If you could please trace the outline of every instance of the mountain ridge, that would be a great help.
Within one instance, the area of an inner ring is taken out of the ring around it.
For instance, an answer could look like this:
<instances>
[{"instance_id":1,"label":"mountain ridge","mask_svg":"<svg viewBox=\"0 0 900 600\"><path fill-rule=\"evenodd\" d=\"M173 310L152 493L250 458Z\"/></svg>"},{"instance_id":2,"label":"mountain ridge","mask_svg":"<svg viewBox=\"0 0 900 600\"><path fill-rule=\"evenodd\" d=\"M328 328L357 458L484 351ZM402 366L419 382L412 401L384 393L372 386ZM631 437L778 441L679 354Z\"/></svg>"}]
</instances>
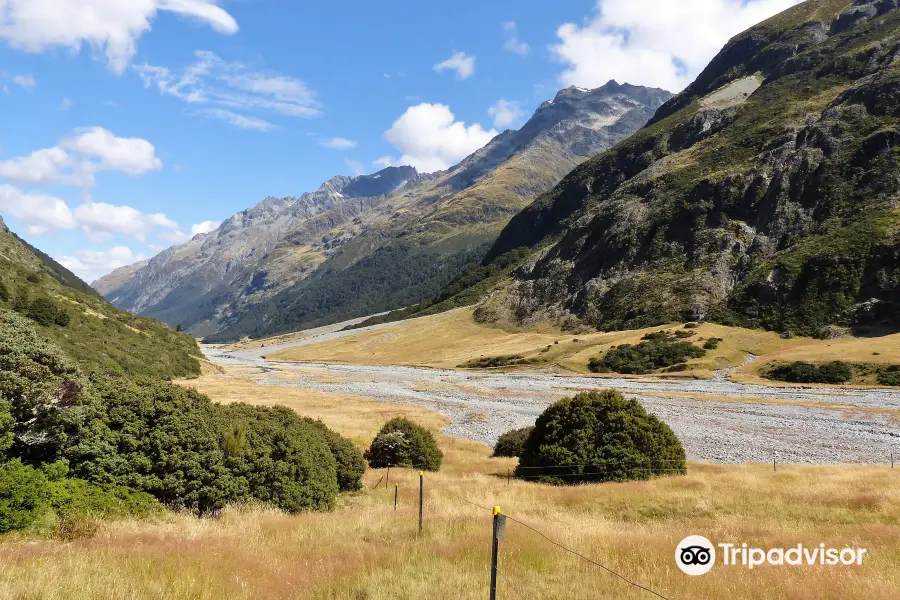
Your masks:
<instances>
[{"instance_id":1,"label":"mountain ridge","mask_svg":"<svg viewBox=\"0 0 900 600\"><path fill-rule=\"evenodd\" d=\"M573 166L610 147L643 124L671 93L613 82L595 90L562 89L551 102L542 104L521 130L506 130L454 167L437 173L421 174L411 167L390 167L375 174L353 178L339 176L324 182L317 191L294 198L269 198L225 221L217 230L159 254L117 286L102 277L98 284L118 307L181 324L199 336L223 331L224 338L266 334L396 308L425 298L453 279L468 264L478 261L507 220L538 194L554 185ZM366 265L384 275L384 281L375 281L360 270Z\"/></svg>"}]
</instances>

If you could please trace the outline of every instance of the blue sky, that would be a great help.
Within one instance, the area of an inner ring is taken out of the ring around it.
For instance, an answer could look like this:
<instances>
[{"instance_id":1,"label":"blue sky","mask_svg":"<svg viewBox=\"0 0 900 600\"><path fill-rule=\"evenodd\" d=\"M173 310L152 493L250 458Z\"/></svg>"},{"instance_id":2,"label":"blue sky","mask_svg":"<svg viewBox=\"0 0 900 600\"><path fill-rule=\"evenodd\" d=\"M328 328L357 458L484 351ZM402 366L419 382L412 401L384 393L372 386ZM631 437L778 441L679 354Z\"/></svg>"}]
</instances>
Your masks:
<instances>
[{"instance_id":1,"label":"blue sky","mask_svg":"<svg viewBox=\"0 0 900 600\"><path fill-rule=\"evenodd\" d=\"M427 172L448 167L488 141L497 131L521 125L540 103L568 84L594 88L611 79L678 90L689 82L731 35L789 6L797 0L688 0L682 4L656 0L570 0L560 3L519 0L458 0L453 3L247 0L0 0L0 211L10 227L89 280L181 240L270 196L301 195L332 176L374 172L386 164L411 164Z\"/></svg>"}]
</instances>

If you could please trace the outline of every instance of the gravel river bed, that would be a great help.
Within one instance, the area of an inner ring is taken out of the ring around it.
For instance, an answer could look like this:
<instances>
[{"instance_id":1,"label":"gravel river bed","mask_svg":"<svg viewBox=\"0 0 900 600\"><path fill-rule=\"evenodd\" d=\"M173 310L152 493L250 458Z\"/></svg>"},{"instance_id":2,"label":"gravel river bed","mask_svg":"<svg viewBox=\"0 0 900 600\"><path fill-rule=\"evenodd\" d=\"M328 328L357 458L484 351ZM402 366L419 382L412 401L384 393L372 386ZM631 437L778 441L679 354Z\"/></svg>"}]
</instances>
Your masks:
<instances>
[{"instance_id":1,"label":"gravel river bed","mask_svg":"<svg viewBox=\"0 0 900 600\"><path fill-rule=\"evenodd\" d=\"M730 382L727 369L720 372L711 380L666 380L586 377L542 371L516 372L483 372L413 367L311 363L280 363L263 360L263 354L288 347L321 342L347 333L323 331L307 339L275 347L230 351L204 345L203 351L213 363L260 368L259 384L296 387L366 397L382 401L417 405L435 410L451 418L445 433L491 444L506 430L531 424L551 402L581 390L613 388L639 400L647 410L661 417L682 440L690 459L725 463L778 461L796 463L885 463L891 461L891 451L900 458L900 391L880 389L825 389L778 387Z\"/></svg>"}]
</instances>

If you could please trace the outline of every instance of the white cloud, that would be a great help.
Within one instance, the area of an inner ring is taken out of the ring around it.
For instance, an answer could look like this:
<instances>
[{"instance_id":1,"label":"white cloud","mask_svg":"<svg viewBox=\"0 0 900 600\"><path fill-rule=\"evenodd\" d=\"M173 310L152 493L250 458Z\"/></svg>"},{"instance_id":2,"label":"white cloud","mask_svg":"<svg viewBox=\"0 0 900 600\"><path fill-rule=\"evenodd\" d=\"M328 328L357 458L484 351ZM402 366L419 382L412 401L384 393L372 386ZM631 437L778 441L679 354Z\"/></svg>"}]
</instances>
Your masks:
<instances>
[{"instance_id":1,"label":"white cloud","mask_svg":"<svg viewBox=\"0 0 900 600\"><path fill-rule=\"evenodd\" d=\"M527 55L529 48L528 44L518 39L517 24L511 20L502 24L504 32L505 40L504 45L504 49L510 52L523 56Z\"/></svg>"},{"instance_id":2,"label":"white cloud","mask_svg":"<svg viewBox=\"0 0 900 600\"><path fill-rule=\"evenodd\" d=\"M0 184L0 211L9 216L25 223L30 234L35 235L41 235L52 230L70 230L76 228L76 221L72 212L64 201L58 198L44 195L28 194L10 185Z\"/></svg>"},{"instance_id":3,"label":"white cloud","mask_svg":"<svg viewBox=\"0 0 900 600\"><path fill-rule=\"evenodd\" d=\"M436 64L433 68L437 73L446 70L451 70L455 71L457 79L464 80L472 76L474 72L475 64L475 57L466 55L464 52L456 52L448 59L440 63Z\"/></svg>"},{"instance_id":4,"label":"white cloud","mask_svg":"<svg viewBox=\"0 0 900 600\"><path fill-rule=\"evenodd\" d=\"M149 171L162 169L162 162L155 154L155 147L149 142L139 138L121 138L100 127L77 129L73 135L60 141L57 146L35 151L28 156L0 161L0 176L19 184L40 185L50 185L59 184L85 188L93 186L95 173L110 170L119 171L131 175L141 175Z\"/></svg>"},{"instance_id":5,"label":"white cloud","mask_svg":"<svg viewBox=\"0 0 900 600\"><path fill-rule=\"evenodd\" d=\"M365 175L366 169L364 164L358 161L350 159L345 159L345 163L350 170L353 176Z\"/></svg>"},{"instance_id":6,"label":"white cloud","mask_svg":"<svg viewBox=\"0 0 900 600\"><path fill-rule=\"evenodd\" d=\"M160 232L156 235L159 239L170 244L180 244L190 240L189 236L187 235L179 229Z\"/></svg>"},{"instance_id":7,"label":"white cloud","mask_svg":"<svg viewBox=\"0 0 900 600\"><path fill-rule=\"evenodd\" d=\"M803 0L691 0L680 2L669 0L597 0L597 14L581 26L568 22L557 29L559 42L551 47L551 52L557 60L569 67L559 77L563 84L592 88L600 86L612 79L633 84L659 87L675 92L680 91L692 81L731 37L759 22L798 3Z\"/></svg>"},{"instance_id":8,"label":"white cloud","mask_svg":"<svg viewBox=\"0 0 900 600\"><path fill-rule=\"evenodd\" d=\"M194 236L198 234L211 232L217 229L220 225L221 221L208 220L197 224L194 224L191 229L191 235Z\"/></svg>"},{"instance_id":9,"label":"white cloud","mask_svg":"<svg viewBox=\"0 0 900 600\"><path fill-rule=\"evenodd\" d=\"M488 143L498 132L493 129L485 131L480 124L467 125L463 122L456 120L448 105L423 103L409 108L384 135L403 155L394 164L411 165L424 172L444 170Z\"/></svg>"},{"instance_id":10,"label":"white cloud","mask_svg":"<svg viewBox=\"0 0 900 600\"><path fill-rule=\"evenodd\" d=\"M60 144L61 147L84 157L98 159L98 163L91 163L90 170L113 170L132 175L141 175L153 170L160 170L163 165L161 160L156 156L153 144L141 138L125 138L116 136L107 130L100 127L93 127L76 130L77 135L63 140Z\"/></svg>"},{"instance_id":11,"label":"white cloud","mask_svg":"<svg viewBox=\"0 0 900 600\"><path fill-rule=\"evenodd\" d=\"M226 109L216 108L209 108L199 111L200 114L227 122L241 129L254 130L263 132L267 132L276 128L274 124L256 117L242 115Z\"/></svg>"},{"instance_id":12,"label":"white cloud","mask_svg":"<svg viewBox=\"0 0 900 600\"><path fill-rule=\"evenodd\" d=\"M33 75L29 74L23 75L17 75L12 78L13 83L19 86L27 91L32 91L36 87L37 83Z\"/></svg>"},{"instance_id":13,"label":"white cloud","mask_svg":"<svg viewBox=\"0 0 900 600\"><path fill-rule=\"evenodd\" d=\"M388 167L395 166L395 163L393 158L389 156L383 156L373 161L373 165L383 169Z\"/></svg>"},{"instance_id":14,"label":"white cloud","mask_svg":"<svg viewBox=\"0 0 900 600\"><path fill-rule=\"evenodd\" d=\"M494 123L494 126L500 129L505 129L516 123L527 114L516 101L510 101L501 99L488 109L488 113Z\"/></svg>"},{"instance_id":15,"label":"white cloud","mask_svg":"<svg viewBox=\"0 0 900 600\"><path fill-rule=\"evenodd\" d=\"M61 101L59 106L59 110L64 112L69 110L73 104L72 100L68 97L64 97Z\"/></svg>"},{"instance_id":16,"label":"white cloud","mask_svg":"<svg viewBox=\"0 0 900 600\"><path fill-rule=\"evenodd\" d=\"M119 234L128 235L144 242L150 233L158 229L169 230L165 233L178 231L178 224L161 213L147 214L129 206L119 206L96 202L87 202L74 209L73 214L81 230L87 234Z\"/></svg>"},{"instance_id":17,"label":"white cloud","mask_svg":"<svg viewBox=\"0 0 900 600\"><path fill-rule=\"evenodd\" d=\"M338 137L333 137L335 138L319 140L320 145L326 148L341 150L349 150L357 147L357 142L349 139Z\"/></svg>"},{"instance_id":18,"label":"white cloud","mask_svg":"<svg viewBox=\"0 0 900 600\"><path fill-rule=\"evenodd\" d=\"M195 51L196 61L178 73L164 67L145 64L133 66L146 87L156 86L162 94L175 97L193 105L206 105L215 108L207 108L200 113L227 121L236 126L264 131L274 128L271 123L242 113L265 112L294 117L309 118L321 116L315 92L300 79L275 73L265 73L252 70L240 62L226 62L210 51Z\"/></svg>"},{"instance_id":19,"label":"white cloud","mask_svg":"<svg viewBox=\"0 0 900 600\"><path fill-rule=\"evenodd\" d=\"M138 39L151 28L151 22L159 11L167 11L181 15L210 26L219 33L230 34L237 32L238 26L234 18L217 5L219 0L0 0L0 37L12 47L29 52L42 52L52 48L65 47L77 52L86 44L96 53L104 55L109 69L121 75L135 53Z\"/></svg>"},{"instance_id":20,"label":"white cloud","mask_svg":"<svg viewBox=\"0 0 900 600\"><path fill-rule=\"evenodd\" d=\"M121 267L130 265L147 259L147 255L134 253L131 249L125 246L116 246L100 251L88 249L78 250L71 255L65 255L58 258L58 262L87 282L92 282L109 273Z\"/></svg>"}]
</instances>

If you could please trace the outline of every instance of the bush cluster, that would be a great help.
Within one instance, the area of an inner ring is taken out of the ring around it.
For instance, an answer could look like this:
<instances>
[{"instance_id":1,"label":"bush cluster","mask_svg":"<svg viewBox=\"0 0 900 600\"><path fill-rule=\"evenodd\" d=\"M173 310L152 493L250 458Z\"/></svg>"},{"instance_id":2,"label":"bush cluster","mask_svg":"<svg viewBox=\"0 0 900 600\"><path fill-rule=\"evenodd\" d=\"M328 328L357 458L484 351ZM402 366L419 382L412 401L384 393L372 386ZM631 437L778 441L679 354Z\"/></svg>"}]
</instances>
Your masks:
<instances>
[{"instance_id":1,"label":"bush cluster","mask_svg":"<svg viewBox=\"0 0 900 600\"><path fill-rule=\"evenodd\" d=\"M878 384L886 386L900 386L900 365L894 365L892 366L881 369L878 374Z\"/></svg>"},{"instance_id":2,"label":"bush cluster","mask_svg":"<svg viewBox=\"0 0 900 600\"><path fill-rule=\"evenodd\" d=\"M536 422L534 430L528 437L516 471L516 476L563 484L641 479L667 474L684 473L686 469L686 455L680 441L668 426L655 416L648 413L636 400L627 399L615 389L580 393L574 397L561 400L548 407Z\"/></svg>"},{"instance_id":3,"label":"bush cluster","mask_svg":"<svg viewBox=\"0 0 900 600\"><path fill-rule=\"evenodd\" d=\"M49 510L62 519L80 513L138 512L158 503L207 515L235 502L263 502L290 512L332 509L338 491L358 489L365 465L361 453L349 442L320 423L303 418L285 407L264 408L241 405L217 406L200 393L158 380L130 378L120 373L97 373L87 376L55 346L40 337L31 322L14 313L0 310L0 470L4 483L0 483L0 527L17 528L31 524Z\"/></svg>"},{"instance_id":4,"label":"bush cluster","mask_svg":"<svg viewBox=\"0 0 900 600\"><path fill-rule=\"evenodd\" d=\"M528 360L521 355L503 355L491 357L482 357L470 360L460 365L459 368L493 368L516 365L527 364Z\"/></svg>"},{"instance_id":5,"label":"bush cluster","mask_svg":"<svg viewBox=\"0 0 900 600\"><path fill-rule=\"evenodd\" d=\"M706 352L689 342L675 340L673 336L665 332L657 332L644 335L644 341L637 345L625 344L609 350L602 356L591 359L588 366L593 373L613 372L627 374L644 374L682 363L688 359L704 357Z\"/></svg>"},{"instance_id":6,"label":"bush cluster","mask_svg":"<svg viewBox=\"0 0 900 600\"><path fill-rule=\"evenodd\" d=\"M722 338L712 337L707 340L702 347L706 350L716 350L721 342L725 340Z\"/></svg>"},{"instance_id":7,"label":"bush cluster","mask_svg":"<svg viewBox=\"0 0 900 600\"><path fill-rule=\"evenodd\" d=\"M443 459L443 455L430 431L405 418L394 418L386 423L381 429L366 452L365 457L371 467L375 468L396 467L403 467L434 471L439 470Z\"/></svg>"},{"instance_id":8,"label":"bush cluster","mask_svg":"<svg viewBox=\"0 0 900 600\"><path fill-rule=\"evenodd\" d=\"M501 435L496 442L493 453L493 457L517 457L521 456L526 442L529 436L534 429L533 425L509 431Z\"/></svg>"},{"instance_id":9,"label":"bush cluster","mask_svg":"<svg viewBox=\"0 0 900 600\"><path fill-rule=\"evenodd\" d=\"M44 297L38 297L30 302L25 313L28 318L45 327L49 327L55 324L64 327L68 325L70 321L70 314L64 309L59 308L50 298Z\"/></svg>"},{"instance_id":10,"label":"bush cluster","mask_svg":"<svg viewBox=\"0 0 900 600\"><path fill-rule=\"evenodd\" d=\"M851 364L843 361L834 361L819 365L801 361L796 361L791 363L775 365L764 373L765 377L774 380L797 383L809 383L842 384L850 381L853 376L853 369Z\"/></svg>"}]
</instances>

